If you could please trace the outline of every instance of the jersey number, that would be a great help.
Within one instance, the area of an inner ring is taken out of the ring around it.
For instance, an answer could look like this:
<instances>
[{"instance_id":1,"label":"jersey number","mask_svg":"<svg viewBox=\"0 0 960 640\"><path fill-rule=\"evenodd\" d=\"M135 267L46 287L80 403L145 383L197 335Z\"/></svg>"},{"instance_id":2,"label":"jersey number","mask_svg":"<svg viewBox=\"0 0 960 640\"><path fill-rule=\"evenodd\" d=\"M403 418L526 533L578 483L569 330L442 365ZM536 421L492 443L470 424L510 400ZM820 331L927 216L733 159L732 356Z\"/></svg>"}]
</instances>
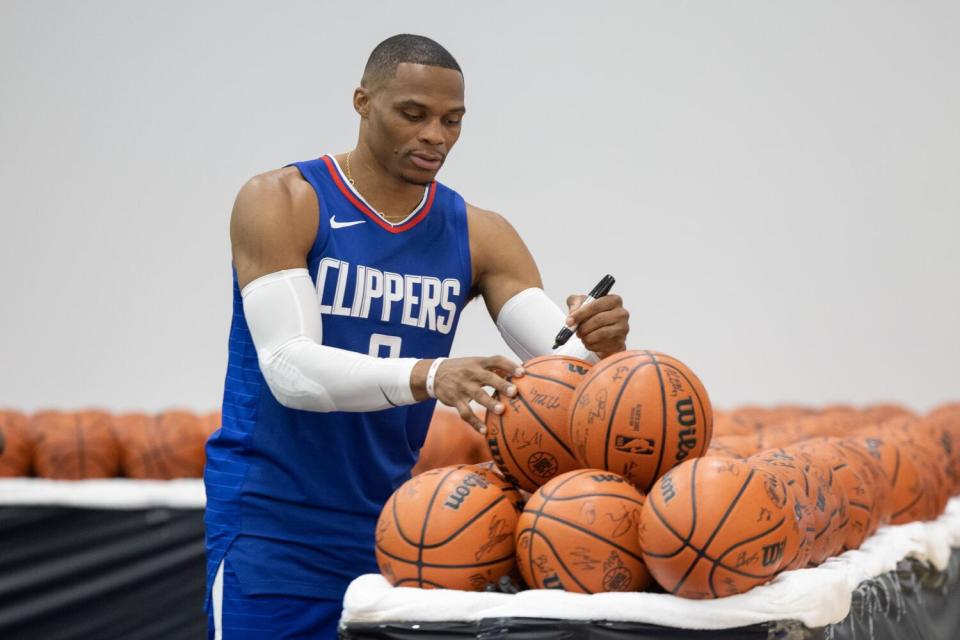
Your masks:
<instances>
[{"instance_id":1,"label":"jersey number","mask_svg":"<svg viewBox=\"0 0 960 640\"><path fill-rule=\"evenodd\" d=\"M375 333L370 336L369 356L378 357L399 358L401 347L401 337L390 335ZM381 349L385 347L387 352L385 356L381 355Z\"/></svg>"}]
</instances>

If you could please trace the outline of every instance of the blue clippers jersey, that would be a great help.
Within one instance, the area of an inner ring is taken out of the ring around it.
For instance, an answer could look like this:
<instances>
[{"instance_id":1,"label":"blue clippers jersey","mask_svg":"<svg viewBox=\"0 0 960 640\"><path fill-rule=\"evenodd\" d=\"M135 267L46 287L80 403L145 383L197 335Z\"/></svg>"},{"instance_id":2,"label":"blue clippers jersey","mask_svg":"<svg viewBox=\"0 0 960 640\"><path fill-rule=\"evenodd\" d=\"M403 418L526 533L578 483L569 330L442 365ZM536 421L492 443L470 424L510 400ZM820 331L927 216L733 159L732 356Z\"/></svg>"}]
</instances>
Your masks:
<instances>
[{"instance_id":1,"label":"blue clippers jersey","mask_svg":"<svg viewBox=\"0 0 960 640\"><path fill-rule=\"evenodd\" d=\"M433 401L368 413L319 413L285 408L276 401L263 379L244 315L240 293L234 272L234 306L224 398L222 428L211 436L206 449L208 587L224 554L239 580L244 594L268 593L340 599L349 581L363 573L378 571L374 555L374 525L388 496L408 478L424 440L434 406ZM403 224L392 226L382 220L351 190L332 157L294 164L318 194L320 226L307 260L323 316L323 344L382 357L432 358L447 355L472 282L465 203L456 192L432 182L421 205Z\"/></svg>"}]
</instances>

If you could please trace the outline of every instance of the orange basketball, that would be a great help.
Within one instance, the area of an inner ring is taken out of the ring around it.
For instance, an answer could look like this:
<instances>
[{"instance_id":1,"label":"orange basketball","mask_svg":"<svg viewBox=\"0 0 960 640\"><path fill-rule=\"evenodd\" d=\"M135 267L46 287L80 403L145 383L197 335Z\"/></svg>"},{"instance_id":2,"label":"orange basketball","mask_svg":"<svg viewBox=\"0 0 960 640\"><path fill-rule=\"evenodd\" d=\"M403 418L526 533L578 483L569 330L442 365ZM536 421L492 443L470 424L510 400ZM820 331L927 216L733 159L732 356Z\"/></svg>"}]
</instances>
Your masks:
<instances>
[{"instance_id":1,"label":"orange basketball","mask_svg":"<svg viewBox=\"0 0 960 640\"><path fill-rule=\"evenodd\" d=\"M816 493L813 480L809 477L802 461L784 449L771 449L750 457L750 462L755 466L762 468L780 477L787 487L789 497L787 507L793 511L792 525L797 536L798 544L796 548L787 548L785 552L786 562L783 570L790 570L805 567L812 556L816 530L814 514Z\"/></svg>"},{"instance_id":2,"label":"orange basketball","mask_svg":"<svg viewBox=\"0 0 960 640\"><path fill-rule=\"evenodd\" d=\"M708 448L712 433L713 414L709 398L699 379L683 364L670 356L650 351L626 351L609 357L594 366L578 388L570 421L570 436L577 458L582 466L609 470L624 476L646 492L660 476L677 464L702 455Z\"/></svg>"},{"instance_id":3,"label":"orange basketball","mask_svg":"<svg viewBox=\"0 0 960 640\"><path fill-rule=\"evenodd\" d=\"M714 417L713 434L715 437L738 436L744 436L748 437L753 435L757 429L762 428L762 423L743 415L730 412L721 413L714 411Z\"/></svg>"},{"instance_id":4,"label":"orange basketball","mask_svg":"<svg viewBox=\"0 0 960 640\"><path fill-rule=\"evenodd\" d=\"M939 437L940 445L945 455L949 461L948 468L946 473L949 493L953 495L960 494L960 411L953 413L943 411L923 418L921 422L929 427L934 435Z\"/></svg>"},{"instance_id":5,"label":"orange basketball","mask_svg":"<svg viewBox=\"0 0 960 640\"><path fill-rule=\"evenodd\" d=\"M468 465L457 465L428 471L412 478L398 488L385 504L376 527L376 558L382 574L394 585L425 588L442 588L479 591L513 571L515 560L514 533L518 516L518 493L491 472Z\"/></svg>"},{"instance_id":6,"label":"orange basketball","mask_svg":"<svg viewBox=\"0 0 960 640\"><path fill-rule=\"evenodd\" d=\"M46 478L70 480L113 477L118 474L120 457L112 426L112 418L108 413L100 411L82 411L74 413L49 411L36 414L33 418L33 427L36 439L34 454L34 467L37 475Z\"/></svg>"},{"instance_id":7,"label":"orange basketball","mask_svg":"<svg viewBox=\"0 0 960 640\"><path fill-rule=\"evenodd\" d=\"M960 443L960 434L953 424L949 420L924 418L918 421L918 435L923 437L922 445L933 457L937 471L938 490L936 516L942 513L950 496L954 493L954 485L960 482L960 452L957 447Z\"/></svg>"},{"instance_id":8,"label":"orange basketball","mask_svg":"<svg viewBox=\"0 0 960 640\"><path fill-rule=\"evenodd\" d=\"M891 495L891 483L881 459L879 448L880 442L874 439L866 439L851 437L844 437L836 445L848 451L848 459L874 488L876 495L875 499L876 511L874 515L876 522L871 524L874 530L880 525L889 523L893 510L893 503Z\"/></svg>"},{"instance_id":9,"label":"orange basketball","mask_svg":"<svg viewBox=\"0 0 960 640\"><path fill-rule=\"evenodd\" d=\"M738 436L734 435L722 436L714 435L704 456L724 457L747 458L757 452L754 447L755 440L748 436Z\"/></svg>"},{"instance_id":10,"label":"orange basketball","mask_svg":"<svg viewBox=\"0 0 960 640\"><path fill-rule=\"evenodd\" d=\"M428 428L426 439L420 451L418 460L411 473L415 475L431 469L458 464L475 464L489 459L488 450L483 436L476 431L471 425L463 421L455 410L438 404Z\"/></svg>"},{"instance_id":11,"label":"orange basketball","mask_svg":"<svg viewBox=\"0 0 960 640\"><path fill-rule=\"evenodd\" d=\"M744 592L771 579L789 560L786 550L799 544L792 526L793 510L789 507L787 487L779 478L742 460L710 457L683 462L661 478L647 497L642 513L640 535L644 561L653 576L669 593L688 598L715 598Z\"/></svg>"},{"instance_id":12,"label":"orange basketball","mask_svg":"<svg viewBox=\"0 0 960 640\"><path fill-rule=\"evenodd\" d=\"M902 524L923 519L925 506L923 482L916 464L917 460L906 449L906 445L900 442L891 434L884 435L880 429L870 428L853 437L846 440L861 447L877 459L883 468L889 489L890 524Z\"/></svg>"},{"instance_id":13,"label":"orange basketball","mask_svg":"<svg viewBox=\"0 0 960 640\"><path fill-rule=\"evenodd\" d=\"M187 411L168 411L157 417L141 414L127 414L118 416L115 420L117 438L120 444L122 474L128 477L139 479L169 479L202 476L204 460L203 449L207 433L201 417Z\"/></svg>"},{"instance_id":14,"label":"orange basketball","mask_svg":"<svg viewBox=\"0 0 960 640\"><path fill-rule=\"evenodd\" d=\"M909 409L901 405L893 403L877 403L864 408L861 412L868 421L873 422L881 422L888 419L899 417L904 417L908 418L915 417L915 414Z\"/></svg>"},{"instance_id":15,"label":"orange basketball","mask_svg":"<svg viewBox=\"0 0 960 640\"><path fill-rule=\"evenodd\" d=\"M0 477L22 477L31 475L34 451L34 441L29 418L20 412L12 411L0 411Z\"/></svg>"},{"instance_id":16,"label":"orange basketball","mask_svg":"<svg viewBox=\"0 0 960 640\"><path fill-rule=\"evenodd\" d=\"M532 495L519 520L516 533L517 563L525 582L532 588L551 588L583 593L642 590L652 582L642 560L638 531L644 496L621 476L604 470L580 469L557 476Z\"/></svg>"},{"instance_id":17,"label":"orange basketball","mask_svg":"<svg viewBox=\"0 0 960 640\"><path fill-rule=\"evenodd\" d=\"M571 448L566 431L574 391L590 370L591 365L585 361L567 356L541 356L524 363L525 376L509 378L517 388L518 394L512 398L499 398L505 406L504 414L488 412L486 416L487 440L490 455L507 479L525 490L532 492L557 475L580 467Z\"/></svg>"},{"instance_id":18,"label":"orange basketball","mask_svg":"<svg viewBox=\"0 0 960 640\"><path fill-rule=\"evenodd\" d=\"M814 532L814 540L809 563L816 566L842 550L846 527L849 521L847 496L834 481L833 467L828 461L817 457L808 450L796 445L786 449L803 462L803 468L810 483L811 496L813 500Z\"/></svg>"},{"instance_id":19,"label":"orange basketball","mask_svg":"<svg viewBox=\"0 0 960 640\"><path fill-rule=\"evenodd\" d=\"M922 497L912 515L919 520L933 520L941 514L951 493L952 485L951 479L955 471L952 467L952 438L926 419L898 418L883 422L877 426L878 431L898 444L903 452L911 457L916 467L921 487Z\"/></svg>"},{"instance_id":20,"label":"orange basketball","mask_svg":"<svg viewBox=\"0 0 960 640\"><path fill-rule=\"evenodd\" d=\"M857 458L838 445L838 438L818 438L802 442L799 446L827 462L830 466L834 476L835 484L846 496L848 508L848 522L844 533L843 545L845 549L857 549L867 537L873 534L880 521L881 510L878 500L878 490L874 479L863 475Z\"/></svg>"}]
</instances>

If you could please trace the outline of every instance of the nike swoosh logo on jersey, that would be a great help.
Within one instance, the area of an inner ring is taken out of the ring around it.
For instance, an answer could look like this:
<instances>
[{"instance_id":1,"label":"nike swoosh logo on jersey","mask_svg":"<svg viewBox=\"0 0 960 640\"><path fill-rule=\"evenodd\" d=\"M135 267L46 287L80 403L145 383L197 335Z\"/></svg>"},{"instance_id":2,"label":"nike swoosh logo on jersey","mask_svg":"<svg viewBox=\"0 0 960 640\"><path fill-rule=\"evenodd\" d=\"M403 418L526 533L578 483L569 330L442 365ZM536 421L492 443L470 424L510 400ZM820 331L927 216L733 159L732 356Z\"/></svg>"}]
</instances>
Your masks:
<instances>
[{"instance_id":1,"label":"nike swoosh logo on jersey","mask_svg":"<svg viewBox=\"0 0 960 640\"><path fill-rule=\"evenodd\" d=\"M333 229L337 229L356 225L365 223L365 220L359 220L344 222L338 222L335 217L336 216L331 216L330 220L330 224Z\"/></svg>"}]
</instances>

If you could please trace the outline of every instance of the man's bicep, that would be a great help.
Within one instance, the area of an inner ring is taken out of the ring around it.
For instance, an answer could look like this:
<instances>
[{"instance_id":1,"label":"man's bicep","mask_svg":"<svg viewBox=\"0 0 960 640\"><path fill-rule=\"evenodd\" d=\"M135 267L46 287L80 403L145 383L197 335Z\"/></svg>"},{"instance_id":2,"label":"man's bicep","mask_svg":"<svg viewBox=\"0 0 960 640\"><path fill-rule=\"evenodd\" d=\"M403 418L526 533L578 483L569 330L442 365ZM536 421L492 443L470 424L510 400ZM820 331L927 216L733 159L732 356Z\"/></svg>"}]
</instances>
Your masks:
<instances>
[{"instance_id":1,"label":"man's bicep","mask_svg":"<svg viewBox=\"0 0 960 640\"><path fill-rule=\"evenodd\" d=\"M306 267L306 257L316 233L316 222L311 226L311 220L316 221L316 215L311 216L304 209L310 203L300 194L291 193L288 187L278 176L267 174L252 179L245 184L238 194L231 217L230 231L234 266L237 270L238 282L241 288L259 277L282 270Z\"/></svg>"},{"instance_id":2,"label":"man's bicep","mask_svg":"<svg viewBox=\"0 0 960 640\"><path fill-rule=\"evenodd\" d=\"M478 210L473 210L474 215L471 221L471 233L476 239L474 250L477 255L478 280L476 284L492 319L496 320L503 305L519 292L532 287L542 288L542 280L534 258L516 230L501 216L495 213Z\"/></svg>"}]
</instances>

